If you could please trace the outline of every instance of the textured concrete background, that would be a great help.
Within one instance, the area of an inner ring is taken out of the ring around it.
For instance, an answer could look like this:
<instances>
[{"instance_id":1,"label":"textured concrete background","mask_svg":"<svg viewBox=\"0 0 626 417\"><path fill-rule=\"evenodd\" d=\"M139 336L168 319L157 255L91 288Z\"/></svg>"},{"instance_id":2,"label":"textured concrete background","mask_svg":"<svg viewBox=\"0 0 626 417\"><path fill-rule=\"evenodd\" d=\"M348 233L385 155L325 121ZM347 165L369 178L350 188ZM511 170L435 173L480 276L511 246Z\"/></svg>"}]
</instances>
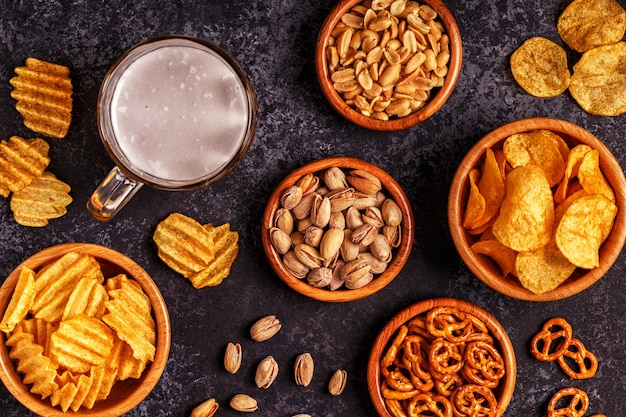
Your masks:
<instances>
[{"instance_id":1,"label":"textured concrete background","mask_svg":"<svg viewBox=\"0 0 626 417\"><path fill-rule=\"evenodd\" d=\"M562 301L542 304L514 300L491 290L474 277L459 259L448 233L446 213L447 191L458 162L477 139L506 122L533 116L557 117L579 124L603 140L616 155L622 167L626 166L625 116L610 118L587 115L567 93L552 99L538 99L525 94L513 80L508 67L509 56L526 38L540 34L562 44L554 26L567 1L451 0L447 2L460 27L464 50L462 73L450 100L434 117L418 126L395 134L366 131L343 120L325 100L315 78L313 52L318 31L334 0L132 1L0 1L0 138L35 136L25 128L9 94L13 69L30 56L69 65L74 85L73 124L64 140L50 139L51 171L72 187L73 201L66 216L41 229L25 228L14 223L8 201L0 201L0 277L5 277L23 260L41 249L60 243L84 241L109 246L133 258L153 276L168 303L173 328L170 361L156 389L129 416L186 416L201 401L214 396L222 405L218 415L239 415L226 405L233 394L245 391L259 400L258 416L288 416L305 412L317 417L376 416L366 389L366 361L377 331L399 310L419 300L443 295L465 299L487 309L505 326L514 345L518 362L517 386L507 416L542 416L550 395L561 387L573 385L585 389L590 394L590 413L624 416L626 384L626 296L624 289L626 258L623 254L604 278L581 294ZM106 225L92 220L84 206L93 189L113 166L98 137L95 114L98 86L109 67L128 48L151 37L166 34L193 35L216 43L233 54L250 76L259 98L259 120L256 138L246 159L230 176L210 188L184 193L163 192L144 187L121 213ZM410 260L397 278L383 291L361 301L330 305L306 298L288 289L271 271L261 247L260 228L264 204L275 186L289 171L319 157L347 155L373 162L392 174L409 195L416 218L416 236ZM230 223L240 234L240 253L229 278L218 287L197 290L159 261L151 236L157 223L176 210L205 223ZM553 364L540 363L529 357L528 341L549 317L565 316L601 363L597 374L592 380L572 382ZM285 325L273 340L257 345L246 335L252 322L266 314L276 314ZM277 380L269 390L256 389L252 376L259 360L271 353L282 367ZM291 374L294 357L308 350L317 361L313 382L308 388L296 387ZM221 365L223 350L229 341L241 341L245 353L242 369L233 377ZM338 368L348 369L349 381L343 396L331 397L325 389L331 373ZM6 417L29 414L0 384L0 414Z\"/></svg>"}]
</instances>

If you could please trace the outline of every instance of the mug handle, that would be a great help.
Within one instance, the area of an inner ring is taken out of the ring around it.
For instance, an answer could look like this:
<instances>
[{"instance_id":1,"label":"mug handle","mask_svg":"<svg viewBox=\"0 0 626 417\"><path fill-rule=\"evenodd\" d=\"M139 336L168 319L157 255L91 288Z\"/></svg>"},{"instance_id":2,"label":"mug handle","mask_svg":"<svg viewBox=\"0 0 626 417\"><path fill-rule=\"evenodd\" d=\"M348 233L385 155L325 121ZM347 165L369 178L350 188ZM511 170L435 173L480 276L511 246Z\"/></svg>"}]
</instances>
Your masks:
<instances>
[{"instance_id":1,"label":"mug handle","mask_svg":"<svg viewBox=\"0 0 626 417\"><path fill-rule=\"evenodd\" d=\"M136 181L128 178L120 171L118 167L114 167L96 189L88 201L86 205L88 212L98 221L105 222L109 220L119 212L130 200L139 189L143 186L142 182Z\"/></svg>"}]
</instances>

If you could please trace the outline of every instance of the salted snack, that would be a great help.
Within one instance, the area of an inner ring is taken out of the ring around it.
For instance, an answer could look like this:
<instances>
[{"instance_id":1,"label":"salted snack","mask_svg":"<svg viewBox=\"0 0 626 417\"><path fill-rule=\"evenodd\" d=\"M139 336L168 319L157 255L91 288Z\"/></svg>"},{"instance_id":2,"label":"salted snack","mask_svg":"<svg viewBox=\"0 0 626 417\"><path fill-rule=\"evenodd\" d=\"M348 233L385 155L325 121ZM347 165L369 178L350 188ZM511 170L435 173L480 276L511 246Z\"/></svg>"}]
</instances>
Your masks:
<instances>
[{"instance_id":1,"label":"salted snack","mask_svg":"<svg viewBox=\"0 0 626 417\"><path fill-rule=\"evenodd\" d=\"M412 318L398 329L384 352L380 363L381 391L387 410L394 417L411 415L470 416L494 416L499 404L494 393L506 373L501 350L494 344L493 337L482 320L455 307L436 307Z\"/></svg>"},{"instance_id":2,"label":"salted snack","mask_svg":"<svg viewBox=\"0 0 626 417\"><path fill-rule=\"evenodd\" d=\"M31 130L51 138L64 138L67 134L71 122L72 100L73 87L69 76L70 72L68 67L30 57L26 61L26 65L15 68L16 76L9 81L13 88L11 96L17 100L16 108L23 117L24 125Z\"/></svg>"},{"instance_id":3,"label":"salted snack","mask_svg":"<svg viewBox=\"0 0 626 417\"><path fill-rule=\"evenodd\" d=\"M528 93L536 97L545 98L557 96L567 90L570 82L570 72L568 66L566 51L558 44L544 37L532 37L524 42L511 56L510 65L513 76L520 86Z\"/></svg>"},{"instance_id":4,"label":"salted snack","mask_svg":"<svg viewBox=\"0 0 626 417\"><path fill-rule=\"evenodd\" d=\"M626 10L615 0L574 0L564 9L557 21L557 30L559 35L568 46L578 52L584 52L599 46L614 44L622 40L626 29Z\"/></svg>"},{"instance_id":5,"label":"salted snack","mask_svg":"<svg viewBox=\"0 0 626 417\"><path fill-rule=\"evenodd\" d=\"M90 255L70 252L34 271L25 267L21 271L12 297L0 323L0 330L6 334L6 345L10 348L9 355L31 393L50 399L50 403L64 411L77 411L82 408L92 409L96 402L107 398L116 382L130 378L139 378L154 356L155 345L154 322L151 303L138 283L124 274L106 278L103 274L98 261Z\"/></svg>"},{"instance_id":6,"label":"salted snack","mask_svg":"<svg viewBox=\"0 0 626 417\"><path fill-rule=\"evenodd\" d=\"M442 86L448 71L448 64L450 59L449 40L438 13L428 5L413 0L359 2L343 15L333 30L326 53L327 62L334 88L352 108L367 116L382 120L386 120L404 117L422 108L429 99L433 90Z\"/></svg>"},{"instance_id":7,"label":"salted snack","mask_svg":"<svg viewBox=\"0 0 626 417\"><path fill-rule=\"evenodd\" d=\"M153 237L158 249L158 255L168 266L188 279L196 289L219 285L230 273L230 269L238 254L238 232L230 230L230 224L226 223L218 226L208 224L203 226L194 219L179 213L172 213L157 225Z\"/></svg>"},{"instance_id":8,"label":"salted snack","mask_svg":"<svg viewBox=\"0 0 626 417\"><path fill-rule=\"evenodd\" d=\"M578 380L592 378L596 374L598 366L598 361L595 355L587 349L580 339L573 337L573 333L571 325L563 318L559 317L555 317L547 321L539 332L535 334L531 342L530 353L538 360L544 362L551 362L556 360L563 371L572 379Z\"/></svg>"},{"instance_id":9,"label":"salted snack","mask_svg":"<svg viewBox=\"0 0 626 417\"><path fill-rule=\"evenodd\" d=\"M50 157L48 156L49 144L44 140L39 138L25 139L18 136L12 136L8 141L4 140L0 142L0 195L7 198L11 192L15 192L21 190L42 174L48 166L50 162Z\"/></svg>"},{"instance_id":10,"label":"salted snack","mask_svg":"<svg viewBox=\"0 0 626 417\"><path fill-rule=\"evenodd\" d=\"M614 193L600 169L599 152L586 145L569 146L557 133L541 129L512 135L505 139L501 149L488 149L481 167L469 172L469 190L463 222L464 228L471 234L480 236L471 248L474 252L488 256L498 265L502 274L515 276L524 287L536 294L553 290L566 281L577 268L592 269L599 266L599 251L612 229L617 212Z\"/></svg>"},{"instance_id":11,"label":"salted snack","mask_svg":"<svg viewBox=\"0 0 626 417\"><path fill-rule=\"evenodd\" d=\"M581 389L573 387L568 387L559 390L552 396L548 404L546 417L568 416L569 417L580 417L584 416L588 409L589 405L589 398L586 392Z\"/></svg>"},{"instance_id":12,"label":"salted snack","mask_svg":"<svg viewBox=\"0 0 626 417\"><path fill-rule=\"evenodd\" d=\"M10 207L16 222L24 226L35 227L43 227L48 225L50 219L59 218L67 213L67 207L73 200L69 193L71 189L69 185L58 179L51 172L44 172L42 175L35 179L27 186L20 190L13 193L11 197Z\"/></svg>"}]
</instances>

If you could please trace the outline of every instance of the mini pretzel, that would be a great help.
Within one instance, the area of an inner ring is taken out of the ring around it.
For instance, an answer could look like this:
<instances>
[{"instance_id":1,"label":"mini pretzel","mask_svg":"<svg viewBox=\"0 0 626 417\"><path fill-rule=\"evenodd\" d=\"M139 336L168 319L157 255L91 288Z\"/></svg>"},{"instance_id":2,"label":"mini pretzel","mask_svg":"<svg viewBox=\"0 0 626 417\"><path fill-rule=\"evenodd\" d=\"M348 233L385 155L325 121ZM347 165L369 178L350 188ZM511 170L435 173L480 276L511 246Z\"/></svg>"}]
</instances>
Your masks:
<instances>
[{"instance_id":1,"label":"mini pretzel","mask_svg":"<svg viewBox=\"0 0 626 417\"><path fill-rule=\"evenodd\" d=\"M442 337L451 342L462 342L471 333L473 328L471 320L463 312L456 308L446 307L438 307L429 311L426 318L426 323L428 331L433 335L437 337Z\"/></svg>"},{"instance_id":2,"label":"mini pretzel","mask_svg":"<svg viewBox=\"0 0 626 417\"><path fill-rule=\"evenodd\" d=\"M387 399L396 400L404 400L409 399L415 395L419 393L419 390L415 389L411 391L398 391L391 388L385 379L381 384L381 392L383 397Z\"/></svg>"},{"instance_id":3,"label":"mini pretzel","mask_svg":"<svg viewBox=\"0 0 626 417\"><path fill-rule=\"evenodd\" d=\"M447 375L453 374L461 371L463 364L463 353L460 344L451 342L443 338L439 338L434 340L431 346L429 354L429 363L432 373Z\"/></svg>"},{"instance_id":4,"label":"mini pretzel","mask_svg":"<svg viewBox=\"0 0 626 417\"><path fill-rule=\"evenodd\" d=\"M408 328L406 325L402 325L399 329L397 334L392 342L390 346L387 350L381 361L381 375L386 376L388 372L388 368L392 365L395 360L403 342L408 332Z\"/></svg>"},{"instance_id":5,"label":"mini pretzel","mask_svg":"<svg viewBox=\"0 0 626 417\"><path fill-rule=\"evenodd\" d=\"M505 375L504 361L501 355L493 345L480 341L468 343L465 349L465 364L462 372L464 377L471 382L491 388L495 388L499 380Z\"/></svg>"},{"instance_id":6,"label":"mini pretzel","mask_svg":"<svg viewBox=\"0 0 626 417\"><path fill-rule=\"evenodd\" d=\"M434 386L434 381L429 369L428 356L430 346L426 340L420 336L416 335L408 335L405 339L403 345L403 354L402 361L406 368L410 370L411 374L411 381L414 386L424 392L430 391Z\"/></svg>"},{"instance_id":7,"label":"mini pretzel","mask_svg":"<svg viewBox=\"0 0 626 417\"><path fill-rule=\"evenodd\" d=\"M570 324L563 318L552 318L545 323L541 331L534 336L531 342L531 354L537 359L544 362L554 361L566 351L572 338L572 329Z\"/></svg>"},{"instance_id":8,"label":"mini pretzel","mask_svg":"<svg viewBox=\"0 0 626 417\"><path fill-rule=\"evenodd\" d=\"M589 403L589 399L585 391L572 387L564 388L555 393L548 404L547 417L582 417L587 411ZM568 397L571 397L568 404L561 408L556 408L561 400Z\"/></svg>"},{"instance_id":9,"label":"mini pretzel","mask_svg":"<svg viewBox=\"0 0 626 417\"><path fill-rule=\"evenodd\" d=\"M595 375L598 367L598 362L596 356L585 348L584 344L578 338L572 338L568 347L564 353L557 359L560 366L565 373L572 379L589 379ZM572 363L566 360L567 357L575 363L575 368L572 367Z\"/></svg>"},{"instance_id":10,"label":"mini pretzel","mask_svg":"<svg viewBox=\"0 0 626 417\"><path fill-rule=\"evenodd\" d=\"M434 381L435 389L437 393L447 398L449 398L456 389L465 383L462 376L457 373L448 377L444 379L437 379Z\"/></svg>"},{"instance_id":11,"label":"mini pretzel","mask_svg":"<svg viewBox=\"0 0 626 417\"><path fill-rule=\"evenodd\" d=\"M386 399L384 400L386 407L386 408L393 417L409 417L406 413L404 409L399 400L391 399Z\"/></svg>"},{"instance_id":12,"label":"mini pretzel","mask_svg":"<svg viewBox=\"0 0 626 417\"><path fill-rule=\"evenodd\" d=\"M400 369L396 369L388 373L388 374L385 380L389 387L397 391L406 392L415 390L415 388L408 377L403 374Z\"/></svg>"},{"instance_id":13,"label":"mini pretzel","mask_svg":"<svg viewBox=\"0 0 626 417\"><path fill-rule=\"evenodd\" d=\"M475 416L488 417L495 417L497 409L497 401L493 393L489 388L473 384L467 384L460 387L453 393L452 400L453 412L456 417L471 417Z\"/></svg>"},{"instance_id":14,"label":"mini pretzel","mask_svg":"<svg viewBox=\"0 0 626 417\"><path fill-rule=\"evenodd\" d=\"M440 396L432 396L426 393L422 393L411 398L408 407L408 417L452 417L452 407L450 402L447 398Z\"/></svg>"}]
</instances>

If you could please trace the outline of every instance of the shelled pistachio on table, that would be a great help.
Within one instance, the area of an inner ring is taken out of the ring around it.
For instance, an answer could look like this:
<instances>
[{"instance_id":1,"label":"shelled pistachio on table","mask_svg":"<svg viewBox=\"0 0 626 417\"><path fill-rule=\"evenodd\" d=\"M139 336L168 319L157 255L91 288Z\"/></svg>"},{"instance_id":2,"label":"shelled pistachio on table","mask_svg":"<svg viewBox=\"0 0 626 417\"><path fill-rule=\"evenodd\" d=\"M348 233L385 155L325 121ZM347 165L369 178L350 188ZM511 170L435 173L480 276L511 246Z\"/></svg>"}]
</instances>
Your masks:
<instances>
[{"instance_id":1,"label":"shelled pistachio on table","mask_svg":"<svg viewBox=\"0 0 626 417\"><path fill-rule=\"evenodd\" d=\"M393 117L404 117L423 107L430 97L433 88L442 86L448 71L448 64L450 59L449 38L437 12L429 6L416 1L398 0L367 0L358 3L345 13L332 31L326 52L326 57L334 88L350 106L363 114L377 119L386 120Z\"/></svg>"},{"instance_id":2,"label":"shelled pistachio on table","mask_svg":"<svg viewBox=\"0 0 626 417\"><path fill-rule=\"evenodd\" d=\"M396 202L384 193L380 179L371 173L360 169L346 170L336 167L331 167L322 172L304 175L294 185L287 188L280 199L280 207L276 212L269 234L273 246L282 257L283 264L292 275L299 279L306 279L309 284L315 287L335 290L344 286L350 290L362 287L384 272L392 258L392 250L400 245L401 235L402 212Z\"/></svg>"}]
</instances>

